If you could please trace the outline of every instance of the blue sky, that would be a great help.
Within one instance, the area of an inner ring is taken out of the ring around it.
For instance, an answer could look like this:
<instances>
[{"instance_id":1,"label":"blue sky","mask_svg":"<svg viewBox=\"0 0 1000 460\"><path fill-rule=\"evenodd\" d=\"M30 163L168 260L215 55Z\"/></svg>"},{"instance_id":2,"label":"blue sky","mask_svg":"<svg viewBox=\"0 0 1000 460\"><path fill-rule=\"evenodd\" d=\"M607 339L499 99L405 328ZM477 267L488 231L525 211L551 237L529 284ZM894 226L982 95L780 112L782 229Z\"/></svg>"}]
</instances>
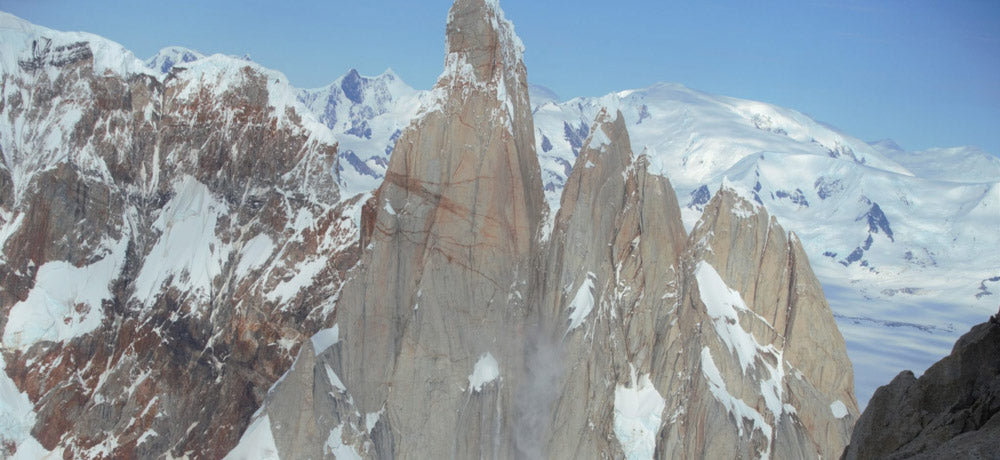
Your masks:
<instances>
[{"instance_id":1,"label":"blue sky","mask_svg":"<svg viewBox=\"0 0 1000 460\"><path fill-rule=\"evenodd\" d=\"M526 45L529 80L552 89L563 98L600 95L663 81L680 83L707 92L764 101L800 110L864 140L892 138L909 150L971 144L1000 155L1000 0L923 1L750 1L728 2L642 0L557 2L532 0L500 0ZM207 53L250 54L255 61L285 73L296 87L319 87L356 67L362 74L375 75L390 67L414 88L430 88L442 68L444 23L451 0L259 1L194 1L146 2L115 0L71 1L41 0L0 0L0 8L41 25L62 30L85 30L116 40L144 59L168 44L186 46Z\"/></svg>"}]
</instances>

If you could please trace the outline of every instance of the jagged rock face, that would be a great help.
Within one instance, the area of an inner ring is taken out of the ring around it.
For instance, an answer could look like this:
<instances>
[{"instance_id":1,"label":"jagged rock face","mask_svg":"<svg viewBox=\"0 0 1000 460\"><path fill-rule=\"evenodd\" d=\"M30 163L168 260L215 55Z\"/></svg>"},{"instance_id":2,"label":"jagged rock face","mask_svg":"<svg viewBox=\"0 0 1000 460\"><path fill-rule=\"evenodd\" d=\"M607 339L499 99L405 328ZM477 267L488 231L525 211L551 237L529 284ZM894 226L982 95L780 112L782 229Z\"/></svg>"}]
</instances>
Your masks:
<instances>
[{"instance_id":1,"label":"jagged rock face","mask_svg":"<svg viewBox=\"0 0 1000 460\"><path fill-rule=\"evenodd\" d=\"M699 225L686 240L674 192L666 179L647 173L645 156L633 160L622 116L612 119L603 113L594 125L569 178L554 229L547 268L543 308L555 307L557 349L566 369L557 379L552 416L543 456L563 458L590 457L597 452L630 458L721 458L733 457L811 458L836 456L842 449L858 408L853 396L851 367L828 305L795 237L789 237L765 210L726 188L709 203Z\"/></svg>"},{"instance_id":2,"label":"jagged rock face","mask_svg":"<svg viewBox=\"0 0 1000 460\"><path fill-rule=\"evenodd\" d=\"M286 397L289 391L279 386L267 410L278 451L288 457L331 455L335 451L328 441L330 433L337 432L341 441L375 457L462 458L513 456L510 410L523 366L523 336L535 280L532 258L539 254L538 236L543 206L524 67L512 28L492 1L457 1L449 14L447 68L434 90L437 101L398 140L383 183L365 209L363 239L366 250L361 267L345 287L336 311L341 340L303 372L318 376L314 387L325 388L340 380L346 391L330 391L310 400ZM274 422L277 414L302 412L326 413L301 428L286 430ZM354 414L382 414L378 428L370 430Z\"/></svg>"},{"instance_id":3,"label":"jagged rock face","mask_svg":"<svg viewBox=\"0 0 1000 460\"><path fill-rule=\"evenodd\" d=\"M290 365L300 342L325 324L343 273L357 261L356 230L348 209L358 201L341 201L333 175L337 147L291 106L280 104L282 87L258 67L225 61L174 72L164 79L130 68L105 70L109 45L94 38L65 45L67 34L25 29L26 42L37 46L23 50L18 69L3 68L0 102L2 166L0 170L0 284L0 317L6 374L33 404L37 416L28 428L44 448L72 457L154 457L163 455L219 458L231 449L269 387ZM5 440L5 454L20 440Z\"/></svg>"},{"instance_id":4,"label":"jagged rock face","mask_svg":"<svg viewBox=\"0 0 1000 460\"><path fill-rule=\"evenodd\" d=\"M729 187L714 195L693 235L685 236L675 192L667 178L652 173L646 156L634 157L623 115L603 112L585 134L549 234L520 42L494 0L456 0L449 15L446 69L415 122L398 138L382 184L367 201L339 196L335 146L318 120L305 116L283 77L247 63L213 55L159 76L136 71L100 72L86 41L31 48L18 73L5 69L0 101L2 164L0 171L0 278L9 288L0 293L5 373L36 408L28 427L44 448L79 457L190 457L375 458L628 458L829 457L839 454L857 410L842 339L799 245L762 209ZM356 76L349 76L345 94L356 103ZM360 233L349 216L360 209ZM52 282L85 279L89 286Z\"/></svg>"},{"instance_id":5,"label":"jagged rock face","mask_svg":"<svg viewBox=\"0 0 1000 460\"><path fill-rule=\"evenodd\" d=\"M976 326L957 341L951 354L932 366L918 379L909 371L902 372L889 384L878 389L858 421L843 458L850 459L882 458L886 459L983 458L996 458L1000 441L1000 313L990 321Z\"/></svg>"},{"instance_id":6,"label":"jagged rock face","mask_svg":"<svg viewBox=\"0 0 1000 460\"><path fill-rule=\"evenodd\" d=\"M727 188L716 194L696 232L686 237L675 193L667 179L650 173L647 158L633 156L622 115L601 113L582 144L548 240L539 228L543 213L541 182L530 141L533 132L520 59L509 65L519 45L493 1L457 0L449 17L446 69L434 91L439 101L399 138L383 184L363 208L361 240L365 253L337 303L336 326L302 349L293 369L274 389L232 457L241 458L273 450L287 458L353 455L365 457L618 458L812 458L837 456L858 411L843 341L797 240L788 234L761 208ZM274 438L256 451L252 436L262 432Z\"/></svg>"},{"instance_id":7,"label":"jagged rock face","mask_svg":"<svg viewBox=\"0 0 1000 460\"><path fill-rule=\"evenodd\" d=\"M668 327L678 285L680 256L684 246L684 233L674 191L665 177L648 174L646 157L634 158L621 113L614 118L601 113L582 148L568 180L553 231L546 273L543 307L545 316L556 319L550 344L563 364L537 362L532 372L543 375L549 366L563 367L547 396L541 384L533 396L543 402L552 404L552 417L546 423L524 428L542 440L543 451L525 451L532 458L587 458L599 452L615 457L635 451L628 445L625 453L614 440L617 433L629 430L615 412L619 388L638 389L640 376L648 381L657 332Z\"/></svg>"},{"instance_id":8,"label":"jagged rock face","mask_svg":"<svg viewBox=\"0 0 1000 460\"><path fill-rule=\"evenodd\" d=\"M675 330L668 332L664 347L658 350L656 387L667 389L666 413L671 414L661 452L663 457L730 457L734 449L740 456L783 458L831 458L842 450L858 410L853 394L853 377L844 344L795 234L788 234L747 194L724 188L710 202L688 241L681 305L677 312Z\"/></svg>"}]
</instances>

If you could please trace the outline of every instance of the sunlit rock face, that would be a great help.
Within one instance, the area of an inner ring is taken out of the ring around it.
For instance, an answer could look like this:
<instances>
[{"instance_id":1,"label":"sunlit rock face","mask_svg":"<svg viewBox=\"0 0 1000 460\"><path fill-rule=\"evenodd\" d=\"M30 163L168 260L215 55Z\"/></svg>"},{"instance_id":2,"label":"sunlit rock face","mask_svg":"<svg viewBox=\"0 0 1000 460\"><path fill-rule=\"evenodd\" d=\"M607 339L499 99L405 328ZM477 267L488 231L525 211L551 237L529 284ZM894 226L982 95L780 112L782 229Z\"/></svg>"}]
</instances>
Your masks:
<instances>
[{"instance_id":1,"label":"sunlit rock face","mask_svg":"<svg viewBox=\"0 0 1000 460\"><path fill-rule=\"evenodd\" d=\"M238 58L200 56L152 71L109 42L18 25L3 33L22 41L16 66L3 69L0 189L0 215L4 388L22 415L1 432L5 454L50 451L71 457L318 458L832 458L842 451L857 413L845 346L800 244L740 185L728 183L701 202L703 217L688 235L671 181L652 169L650 156L634 151L624 114L602 109L590 125L574 128L577 146L555 212L549 210L543 189L521 42L494 0L456 0L448 16L445 70L407 128L393 135L392 153L377 188L361 194L343 176L330 126L342 125L308 112L309 94L293 89L281 75ZM353 104L363 104L367 85L356 72L340 80L339 92ZM364 139L369 132L361 125L351 136Z\"/></svg>"},{"instance_id":2,"label":"sunlit rock face","mask_svg":"<svg viewBox=\"0 0 1000 460\"><path fill-rule=\"evenodd\" d=\"M257 420L269 426L277 452L290 457L350 454L365 457L622 458L730 456L788 458L833 457L842 451L857 412L850 365L839 333L798 241L735 186L727 186L706 204L704 218L690 237L685 233L675 192L666 178L649 172L648 158L634 155L622 114L600 113L582 143L554 217L544 209L519 42L494 3L459 0L449 16L446 68L433 92L435 98L397 142L385 180L363 209L361 242L365 252L337 302L337 340L301 354L289 376L277 384Z\"/></svg>"}]
</instances>

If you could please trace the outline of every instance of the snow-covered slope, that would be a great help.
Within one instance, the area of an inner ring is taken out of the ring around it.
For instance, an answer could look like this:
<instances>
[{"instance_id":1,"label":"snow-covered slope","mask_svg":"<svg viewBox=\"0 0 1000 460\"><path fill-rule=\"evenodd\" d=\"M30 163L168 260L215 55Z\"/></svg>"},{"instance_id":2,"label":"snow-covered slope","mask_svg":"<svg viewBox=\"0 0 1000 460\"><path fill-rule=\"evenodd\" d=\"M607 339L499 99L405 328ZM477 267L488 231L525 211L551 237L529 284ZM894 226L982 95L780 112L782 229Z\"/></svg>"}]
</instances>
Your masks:
<instances>
[{"instance_id":1,"label":"snow-covered slope","mask_svg":"<svg viewBox=\"0 0 1000 460\"><path fill-rule=\"evenodd\" d=\"M913 171L916 175L929 179L958 182L997 182L1000 178L1000 159L976 147L968 146L945 148L934 148L922 151L907 152L890 140L883 140L871 144L878 150L891 159Z\"/></svg>"}]
</instances>

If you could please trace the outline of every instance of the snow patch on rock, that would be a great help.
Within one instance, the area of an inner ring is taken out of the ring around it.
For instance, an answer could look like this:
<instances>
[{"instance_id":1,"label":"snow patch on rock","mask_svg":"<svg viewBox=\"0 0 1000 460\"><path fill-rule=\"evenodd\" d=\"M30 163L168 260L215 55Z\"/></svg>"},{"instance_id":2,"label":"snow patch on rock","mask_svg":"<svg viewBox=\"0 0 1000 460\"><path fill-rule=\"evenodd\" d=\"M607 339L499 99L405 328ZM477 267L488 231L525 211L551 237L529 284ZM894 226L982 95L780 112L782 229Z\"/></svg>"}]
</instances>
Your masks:
<instances>
[{"instance_id":1,"label":"snow patch on rock","mask_svg":"<svg viewBox=\"0 0 1000 460\"><path fill-rule=\"evenodd\" d=\"M332 429L325 445L325 449L327 453L332 454L335 459L340 460L362 460L363 457L356 451L354 447L343 443L343 424L333 429Z\"/></svg>"},{"instance_id":2,"label":"snow patch on rock","mask_svg":"<svg viewBox=\"0 0 1000 460\"><path fill-rule=\"evenodd\" d=\"M599 126L592 130L591 135L586 144L586 148L598 151L603 151L607 146L611 145L611 141L601 126Z\"/></svg>"},{"instance_id":3,"label":"snow patch on rock","mask_svg":"<svg viewBox=\"0 0 1000 460\"><path fill-rule=\"evenodd\" d=\"M469 383L469 388L470 392L480 392L485 385L496 380L499 376L499 365L491 353L486 353L479 358L475 365L473 371L468 377Z\"/></svg>"},{"instance_id":4,"label":"snow patch on rock","mask_svg":"<svg viewBox=\"0 0 1000 460\"><path fill-rule=\"evenodd\" d=\"M339 342L339 325L335 325L330 328L324 329L319 331L312 336L311 339L315 355L318 356L332 346Z\"/></svg>"},{"instance_id":5,"label":"snow patch on rock","mask_svg":"<svg viewBox=\"0 0 1000 460\"><path fill-rule=\"evenodd\" d=\"M36 417L34 407L26 394L20 391L6 373L4 360L0 356L0 442L6 444L11 443L16 446L17 451L13 459L40 459L52 453L43 448L40 444L31 434L31 430L35 423Z\"/></svg>"},{"instance_id":6,"label":"snow patch on rock","mask_svg":"<svg viewBox=\"0 0 1000 460\"><path fill-rule=\"evenodd\" d=\"M615 392L613 428L615 434L628 460L652 459L654 455L657 437L662 421L662 414L665 408L665 400L651 382L648 374L637 377L635 369L632 366L631 375L632 386L617 385Z\"/></svg>"},{"instance_id":7,"label":"snow patch on rock","mask_svg":"<svg viewBox=\"0 0 1000 460\"><path fill-rule=\"evenodd\" d=\"M588 271L586 279L578 289L573 299L567 308L570 310L570 324L566 332L571 331L581 325L593 309L595 304L594 293L594 280L597 276L593 273Z\"/></svg>"},{"instance_id":8,"label":"snow patch on rock","mask_svg":"<svg viewBox=\"0 0 1000 460\"><path fill-rule=\"evenodd\" d=\"M848 415L848 410L845 404L841 400L837 400L830 404L830 410L834 417L841 419Z\"/></svg>"},{"instance_id":9,"label":"snow patch on rock","mask_svg":"<svg viewBox=\"0 0 1000 460\"><path fill-rule=\"evenodd\" d=\"M249 272L262 266L270 257L274 251L275 245L271 238L265 234L259 234L246 243L241 253L241 258L236 270L236 277L241 278L247 276Z\"/></svg>"},{"instance_id":10,"label":"snow patch on rock","mask_svg":"<svg viewBox=\"0 0 1000 460\"><path fill-rule=\"evenodd\" d=\"M709 384L709 388L715 399L725 407L727 411L738 419L737 427L739 434L743 437L743 420L751 421L755 429L760 430L768 441L766 451L761 454L761 458L769 458L771 446L773 427L766 422L762 414L742 400L729 393L720 371L714 361L708 347L703 347L701 357L702 372Z\"/></svg>"},{"instance_id":11,"label":"snow patch on rock","mask_svg":"<svg viewBox=\"0 0 1000 460\"><path fill-rule=\"evenodd\" d=\"M729 288L714 268L706 262L702 261L696 267L695 274L698 284L700 297L707 311L720 338L731 352L736 354L744 373L751 367L755 366L755 360L761 347L752 336L740 326L738 311L749 311L739 293Z\"/></svg>"},{"instance_id":12,"label":"snow patch on rock","mask_svg":"<svg viewBox=\"0 0 1000 460\"><path fill-rule=\"evenodd\" d=\"M36 273L34 286L26 299L15 304L10 310L3 336L3 344L8 347L24 350L41 341L62 342L91 332L100 326L103 316L103 301L111 298L110 284L119 274L124 263L127 241L123 239L115 244L109 254L99 261L83 267L77 267L66 261L52 261L41 266Z\"/></svg>"},{"instance_id":13,"label":"snow patch on rock","mask_svg":"<svg viewBox=\"0 0 1000 460\"><path fill-rule=\"evenodd\" d=\"M219 216L229 211L227 206L213 196L207 186L190 176L184 176L174 187L175 196L166 204L153 226L161 232L159 239L146 258L135 282L135 297L149 308L167 284L188 295L200 296L207 300L212 294L213 280L222 273L223 266L228 258L229 248L216 235L215 229Z\"/></svg>"},{"instance_id":14,"label":"snow patch on rock","mask_svg":"<svg viewBox=\"0 0 1000 460\"><path fill-rule=\"evenodd\" d=\"M342 393L346 393L347 390L346 387L339 378L339 377L327 363L324 367L325 367L326 374L331 385Z\"/></svg>"}]
</instances>

